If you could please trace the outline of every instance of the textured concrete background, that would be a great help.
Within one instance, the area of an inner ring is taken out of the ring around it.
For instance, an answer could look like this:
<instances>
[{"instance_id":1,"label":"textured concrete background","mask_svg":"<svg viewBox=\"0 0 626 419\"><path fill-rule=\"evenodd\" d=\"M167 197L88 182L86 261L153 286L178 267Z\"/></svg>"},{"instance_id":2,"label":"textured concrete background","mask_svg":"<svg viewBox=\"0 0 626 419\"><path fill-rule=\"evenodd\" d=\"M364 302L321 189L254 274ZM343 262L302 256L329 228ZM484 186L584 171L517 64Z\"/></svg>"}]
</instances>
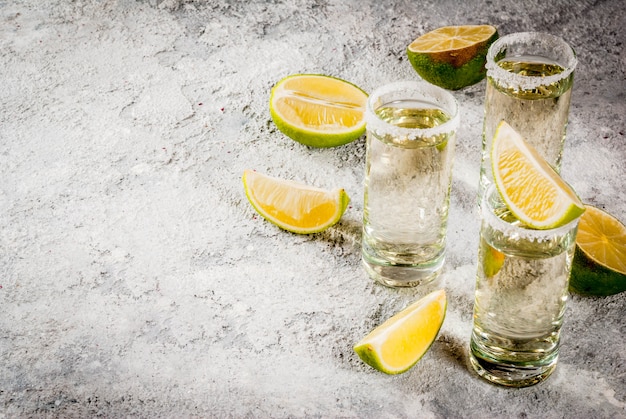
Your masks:
<instances>
[{"instance_id":1,"label":"textured concrete background","mask_svg":"<svg viewBox=\"0 0 626 419\"><path fill-rule=\"evenodd\" d=\"M436 343L414 368L401 376L386 376L364 365L352 351L353 342L428 290L392 290L371 283L360 266L364 138L341 148L323 150L304 147L283 136L271 122L267 104L271 86L285 75L304 72L324 73L347 79L369 91L386 82L417 78L405 56L405 47L418 35L443 25L491 23L503 34L529 30L547 31L565 38L577 51L579 59L562 173L583 198L626 221L625 166L626 68L623 1L452 1L397 1L327 0L241 1L25 0L0 2L0 417L189 417L550 417L626 417L626 294L604 298L572 297L568 304L559 366L548 382L516 391L484 383L468 367L467 350L471 325L478 228L475 194L477 186L484 83L455 93L462 110L449 228L449 258L438 287L445 287L449 298L448 315ZM298 236L280 230L257 217L245 197L240 178L245 167L323 187L345 187L353 202L339 224L320 235Z\"/></svg>"}]
</instances>

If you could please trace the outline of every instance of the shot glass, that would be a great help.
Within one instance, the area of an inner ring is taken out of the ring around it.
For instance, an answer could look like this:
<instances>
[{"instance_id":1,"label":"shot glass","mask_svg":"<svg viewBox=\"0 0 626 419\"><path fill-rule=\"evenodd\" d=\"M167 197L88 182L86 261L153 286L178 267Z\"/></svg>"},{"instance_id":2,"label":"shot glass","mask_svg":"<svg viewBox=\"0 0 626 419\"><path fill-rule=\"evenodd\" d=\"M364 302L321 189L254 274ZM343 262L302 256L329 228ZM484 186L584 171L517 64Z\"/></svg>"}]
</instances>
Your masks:
<instances>
[{"instance_id":1,"label":"shot glass","mask_svg":"<svg viewBox=\"0 0 626 419\"><path fill-rule=\"evenodd\" d=\"M485 379L504 386L521 387L533 385L545 379L553 372L558 360L560 335L568 294L568 286L579 218L556 229L538 230L526 228L510 213L494 185L490 185L485 194L481 207L482 216L473 319L473 329L470 342L470 362L475 371Z\"/></svg>"},{"instance_id":2,"label":"shot glass","mask_svg":"<svg viewBox=\"0 0 626 419\"><path fill-rule=\"evenodd\" d=\"M577 61L574 51L563 39L546 33L524 32L504 36L493 43L489 48L486 59L487 79L486 87L482 147L482 156L478 194L478 200L482 199L484 192L493 179L490 156L491 144L497 126L503 119L525 138L558 172L560 168L570 105L574 73Z\"/></svg>"},{"instance_id":3,"label":"shot glass","mask_svg":"<svg viewBox=\"0 0 626 419\"><path fill-rule=\"evenodd\" d=\"M448 92L425 82L406 81L387 84L371 93L366 106L367 142L364 193L364 203L362 249L363 264L370 277L386 286L403 287L425 284L436 278L444 263L448 212L453 160L459 117L457 100Z\"/></svg>"}]
</instances>

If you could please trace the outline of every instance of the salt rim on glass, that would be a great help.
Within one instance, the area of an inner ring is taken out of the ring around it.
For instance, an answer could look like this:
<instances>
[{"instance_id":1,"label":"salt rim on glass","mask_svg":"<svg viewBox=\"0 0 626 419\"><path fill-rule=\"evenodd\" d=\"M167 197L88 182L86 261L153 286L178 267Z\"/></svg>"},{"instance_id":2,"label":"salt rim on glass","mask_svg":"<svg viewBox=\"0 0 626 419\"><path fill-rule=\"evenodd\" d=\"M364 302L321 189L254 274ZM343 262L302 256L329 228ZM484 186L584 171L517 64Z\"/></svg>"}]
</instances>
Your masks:
<instances>
[{"instance_id":1,"label":"salt rim on glass","mask_svg":"<svg viewBox=\"0 0 626 419\"><path fill-rule=\"evenodd\" d=\"M382 86L371 93L367 102L364 118L368 130L374 132L377 136L382 137L387 135L408 140L413 140L450 133L457 130L460 124L459 108L457 100L447 91L424 81L399 81ZM428 103L442 110L450 116L449 120L438 126L424 129L399 127L381 120L375 112L380 106L397 101L410 99Z\"/></svg>"},{"instance_id":2,"label":"salt rim on glass","mask_svg":"<svg viewBox=\"0 0 626 419\"><path fill-rule=\"evenodd\" d=\"M534 32L521 32L507 35L496 40L490 47L487 54L485 67L487 71L487 76L496 80L499 85L506 87L517 88L521 90L532 90L544 85L548 85L556 83L568 77L575 69L578 63L574 49L560 37L546 33ZM518 45L526 44L536 47L540 51L545 51L552 47L559 47L563 49L560 53L563 59L555 61L564 68L563 72L550 76L527 76L509 72L498 65L495 59L498 55L517 44Z\"/></svg>"}]
</instances>

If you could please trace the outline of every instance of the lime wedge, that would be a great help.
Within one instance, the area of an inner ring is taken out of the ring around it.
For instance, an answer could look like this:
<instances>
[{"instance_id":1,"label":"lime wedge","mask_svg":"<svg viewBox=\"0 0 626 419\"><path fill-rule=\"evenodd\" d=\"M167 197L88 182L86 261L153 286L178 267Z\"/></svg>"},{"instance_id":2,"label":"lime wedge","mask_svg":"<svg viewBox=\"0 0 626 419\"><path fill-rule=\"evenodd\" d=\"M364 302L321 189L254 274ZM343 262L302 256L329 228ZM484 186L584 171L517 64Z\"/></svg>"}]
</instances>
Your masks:
<instances>
[{"instance_id":1,"label":"lime wedge","mask_svg":"<svg viewBox=\"0 0 626 419\"><path fill-rule=\"evenodd\" d=\"M294 233L305 234L320 232L337 223L347 208L350 199L343 189L326 190L313 187L292 181L272 177L249 170L245 170L243 176L244 190L249 201L256 211L267 220L281 228Z\"/></svg>"},{"instance_id":2,"label":"lime wedge","mask_svg":"<svg viewBox=\"0 0 626 419\"><path fill-rule=\"evenodd\" d=\"M491 151L492 161L492 168L496 185L507 206L518 219L531 228L540 229L549 229L564 225L580 216L584 211L584 205L573 190L533 147L526 143L520 134L503 120L496 129Z\"/></svg>"},{"instance_id":3,"label":"lime wedge","mask_svg":"<svg viewBox=\"0 0 626 419\"><path fill-rule=\"evenodd\" d=\"M504 264L506 257L504 254L493 247L483 238L481 238L480 253L478 257L482 259L483 271L486 277L490 278L496 275L500 270Z\"/></svg>"},{"instance_id":4,"label":"lime wedge","mask_svg":"<svg viewBox=\"0 0 626 419\"><path fill-rule=\"evenodd\" d=\"M463 26L450 26L442 27L422 35L413 41L407 48L407 56L415 71L426 81L446 89L455 90L480 82L486 75L485 67L488 48L499 37L496 28L490 25L465 25Z\"/></svg>"},{"instance_id":5,"label":"lime wedge","mask_svg":"<svg viewBox=\"0 0 626 419\"><path fill-rule=\"evenodd\" d=\"M607 296L626 291L626 226L611 215L595 207L587 205L579 223L576 241L576 250L572 266L572 272L570 280L570 290L580 294L597 295Z\"/></svg>"},{"instance_id":6,"label":"lime wedge","mask_svg":"<svg viewBox=\"0 0 626 419\"><path fill-rule=\"evenodd\" d=\"M372 331L354 346L354 350L365 363L382 372L389 374L397 374L405 372L418 362L428 350L436 338L444 320L447 306L445 290L438 290L427 295L393 316Z\"/></svg>"}]
</instances>

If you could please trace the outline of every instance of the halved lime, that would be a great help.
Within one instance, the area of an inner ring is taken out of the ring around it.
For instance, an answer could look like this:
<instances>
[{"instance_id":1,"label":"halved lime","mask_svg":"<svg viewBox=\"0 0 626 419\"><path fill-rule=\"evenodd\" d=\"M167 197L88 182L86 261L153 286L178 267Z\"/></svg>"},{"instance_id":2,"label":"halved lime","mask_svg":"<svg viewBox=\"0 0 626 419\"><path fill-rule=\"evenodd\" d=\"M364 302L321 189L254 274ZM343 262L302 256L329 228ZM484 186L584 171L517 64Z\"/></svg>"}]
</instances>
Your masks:
<instances>
[{"instance_id":1,"label":"halved lime","mask_svg":"<svg viewBox=\"0 0 626 419\"><path fill-rule=\"evenodd\" d=\"M271 116L278 129L292 139L308 146L317 147L333 147L349 143L360 137L365 131L364 112L368 95L362 90L353 84L341 79L329 76L316 74L299 74L286 77L279 81L272 89L269 102Z\"/></svg>"},{"instance_id":2,"label":"halved lime","mask_svg":"<svg viewBox=\"0 0 626 419\"><path fill-rule=\"evenodd\" d=\"M626 226L610 214L588 204L579 224L576 242L576 251L572 266L572 271L570 281L570 290L577 293L583 294L607 296L626 291Z\"/></svg>"},{"instance_id":3,"label":"halved lime","mask_svg":"<svg viewBox=\"0 0 626 419\"><path fill-rule=\"evenodd\" d=\"M496 28L490 25L463 25L442 27L422 35L413 41L407 48L407 56L415 71L426 81L446 89L455 90L480 82L486 75L485 67L488 48L499 37Z\"/></svg>"}]
</instances>

